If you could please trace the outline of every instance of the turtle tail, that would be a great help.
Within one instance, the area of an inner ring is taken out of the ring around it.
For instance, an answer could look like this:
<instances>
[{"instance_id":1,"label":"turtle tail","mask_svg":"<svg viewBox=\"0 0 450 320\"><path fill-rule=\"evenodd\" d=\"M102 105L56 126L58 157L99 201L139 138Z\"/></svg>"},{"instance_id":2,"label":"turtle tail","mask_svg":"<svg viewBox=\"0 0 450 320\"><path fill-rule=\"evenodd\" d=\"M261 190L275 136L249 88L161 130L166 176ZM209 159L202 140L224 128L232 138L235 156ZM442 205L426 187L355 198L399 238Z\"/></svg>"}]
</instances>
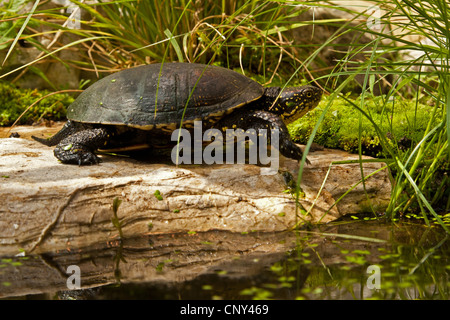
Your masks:
<instances>
[{"instance_id":1,"label":"turtle tail","mask_svg":"<svg viewBox=\"0 0 450 320\"><path fill-rule=\"evenodd\" d=\"M34 140L43 144L47 146L53 146L57 145L60 141L76 132L80 131L80 128L75 124L69 120L66 123L61 130L51 137L47 138L40 138L35 136L31 136Z\"/></svg>"}]
</instances>

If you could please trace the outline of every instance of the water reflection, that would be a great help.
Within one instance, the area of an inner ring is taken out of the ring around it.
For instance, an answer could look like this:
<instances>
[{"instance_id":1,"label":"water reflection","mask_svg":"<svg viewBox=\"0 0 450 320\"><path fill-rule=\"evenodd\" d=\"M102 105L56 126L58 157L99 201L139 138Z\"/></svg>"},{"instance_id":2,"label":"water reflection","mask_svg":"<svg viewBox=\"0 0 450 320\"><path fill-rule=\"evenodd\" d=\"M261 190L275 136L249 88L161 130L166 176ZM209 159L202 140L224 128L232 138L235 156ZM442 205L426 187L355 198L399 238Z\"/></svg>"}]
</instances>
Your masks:
<instances>
[{"instance_id":1,"label":"water reflection","mask_svg":"<svg viewBox=\"0 0 450 320\"><path fill-rule=\"evenodd\" d=\"M221 231L187 234L153 235L102 244L86 249L34 256L16 257L2 257L0 265L0 297L7 299L13 298L66 299L445 299L449 298L450 270L448 237L440 227L429 227L407 220L395 223L388 223L378 220L356 220L349 219L296 232L235 234ZM68 277L67 268L71 265L80 266L82 290L67 290Z\"/></svg>"}]
</instances>

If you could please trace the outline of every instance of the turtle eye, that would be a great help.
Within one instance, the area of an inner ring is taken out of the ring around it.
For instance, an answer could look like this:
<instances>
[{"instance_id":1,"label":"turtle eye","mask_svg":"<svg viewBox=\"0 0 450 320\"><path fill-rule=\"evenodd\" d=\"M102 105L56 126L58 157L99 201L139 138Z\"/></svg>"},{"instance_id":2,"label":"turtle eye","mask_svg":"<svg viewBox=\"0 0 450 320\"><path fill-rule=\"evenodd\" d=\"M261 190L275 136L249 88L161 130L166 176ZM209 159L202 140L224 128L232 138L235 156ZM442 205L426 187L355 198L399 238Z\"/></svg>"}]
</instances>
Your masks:
<instances>
[{"instance_id":1,"label":"turtle eye","mask_svg":"<svg viewBox=\"0 0 450 320\"><path fill-rule=\"evenodd\" d=\"M306 94L307 99L308 98L311 98L312 96L312 94L309 90Z\"/></svg>"}]
</instances>

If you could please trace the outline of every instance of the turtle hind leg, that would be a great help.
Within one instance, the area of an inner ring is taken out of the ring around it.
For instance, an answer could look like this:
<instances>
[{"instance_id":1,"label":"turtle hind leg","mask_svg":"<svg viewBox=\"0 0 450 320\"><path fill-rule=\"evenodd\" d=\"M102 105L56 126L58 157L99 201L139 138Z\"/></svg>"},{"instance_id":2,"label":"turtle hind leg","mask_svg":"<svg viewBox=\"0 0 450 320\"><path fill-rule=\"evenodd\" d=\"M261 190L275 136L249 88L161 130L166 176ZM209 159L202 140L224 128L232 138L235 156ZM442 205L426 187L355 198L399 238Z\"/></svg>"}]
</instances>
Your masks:
<instances>
[{"instance_id":1,"label":"turtle hind leg","mask_svg":"<svg viewBox=\"0 0 450 320\"><path fill-rule=\"evenodd\" d=\"M98 164L102 160L94 153L98 148L104 146L111 134L108 129L101 127L103 128L95 128L83 130L75 133L65 138L58 143L54 150L55 157L64 163L69 164L87 165L94 164Z\"/></svg>"},{"instance_id":2,"label":"turtle hind leg","mask_svg":"<svg viewBox=\"0 0 450 320\"><path fill-rule=\"evenodd\" d=\"M34 140L43 144L47 146L54 146L56 145L65 138L79 131L86 129L86 127L79 123L75 122L73 122L69 120L65 124L56 134L49 138L40 138L35 136L31 136Z\"/></svg>"}]
</instances>

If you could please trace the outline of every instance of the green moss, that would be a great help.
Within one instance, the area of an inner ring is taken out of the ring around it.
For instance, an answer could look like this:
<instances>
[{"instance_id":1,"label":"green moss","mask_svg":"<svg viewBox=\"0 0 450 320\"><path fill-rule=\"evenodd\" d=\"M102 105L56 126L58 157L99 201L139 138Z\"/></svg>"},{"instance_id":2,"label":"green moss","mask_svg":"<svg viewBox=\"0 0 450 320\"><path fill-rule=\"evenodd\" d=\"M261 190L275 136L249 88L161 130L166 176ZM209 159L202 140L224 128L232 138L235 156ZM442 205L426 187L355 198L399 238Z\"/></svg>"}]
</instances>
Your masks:
<instances>
[{"instance_id":1,"label":"green moss","mask_svg":"<svg viewBox=\"0 0 450 320\"><path fill-rule=\"evenodd\" d=\"M50 93L49 91L32 89L19 89L6 82L0 82L0 126L8 126L14 123L27 108L39 99ZM72 103L74 98L67 94L56 94L44 99L38 103L25 113L20 120L18 124L31 124L41 119L54 120L64 120L66 115L66 107Z\"/></svg>"},{"instance_id":2,"label":"green moss","mask_svg":"<svg viewBox=\"0 0 450 320\"><path fill-rule=\"evenodd\" d=\"M326 114L314 138L314 142L325 147L341 149L353 153L358 153L359 137L359 125L361 117L361 141L363 154L378 157L383 155L380 139L373 125L365 116L360 116L359 112L350 104L341 98L337 98L333 103ZM422 104L417 104L412 101L396 101L395 103L383 101L384 97L375 97L364 99L364 109L388 139L389 142L401 149L416 145L422 138L432 112L433 107ZM320 116L328 102L328 98L324 97L318 107L287 127L295 142L306 144ZM361 101L357 99L353 102L359 106Z\"/></svg>"}]
</instances>

